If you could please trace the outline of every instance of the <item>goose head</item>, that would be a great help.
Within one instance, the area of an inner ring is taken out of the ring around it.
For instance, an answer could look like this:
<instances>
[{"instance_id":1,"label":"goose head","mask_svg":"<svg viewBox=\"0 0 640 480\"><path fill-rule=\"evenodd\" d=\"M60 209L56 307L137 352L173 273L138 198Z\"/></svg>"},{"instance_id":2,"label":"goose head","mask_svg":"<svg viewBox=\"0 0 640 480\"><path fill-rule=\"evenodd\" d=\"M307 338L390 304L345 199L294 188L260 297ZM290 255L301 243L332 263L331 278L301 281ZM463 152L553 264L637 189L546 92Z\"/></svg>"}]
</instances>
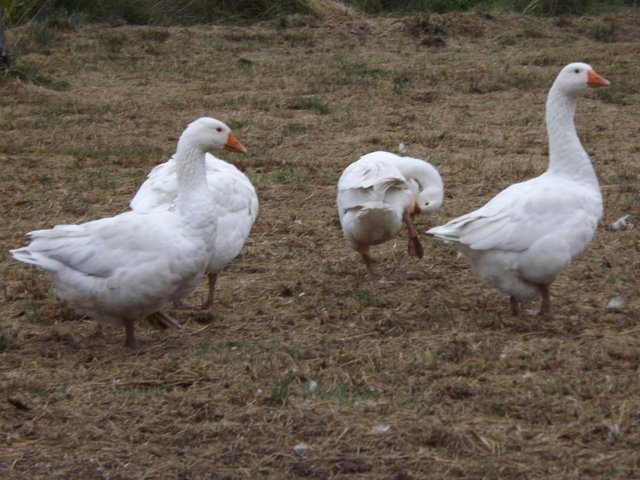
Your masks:
<instances>
[{"instance_id":1,"label":"goose head","mask_svg":"<svg viewBox=\"0 0 640 480\"><path fill-rule=\"evenodd\" d=\"M440 208L443 202L444 194L444 187L442 179L437 169L427 162L420 161L420 170L419 174L414 173L414 177L411 181L411 188L414 193L414 204L412 213L416 214L423 213L430 213Z\"/></svg>"},{"instance_id":2,"label":"goose head","mask_svg":"<svg viewBox=\"0 0 640 480\"><path fill-rule=\"evenodd\" d=\"M415 207L415 213L427 213L435 211L441 207L443 200L443 189L441 185L431 185L419 192L416 198Z\"/></svg>"},{"instance_id":3,"label":"goose head","mask_svg":"<svg viewBox=\"0 0 640 480\"><path fill-rule=\"evenodd\" d=\"M611 85L609 81L594 71L592 67L586 63L576 62L569 64L562 69L558 75L554 83L554 87L561 90L568 95L575 96L591 87L599 87Z\"/></svg>"},{"instance_id":4,"label":"goose head","mask_svg":"<svg viewBox=\"0 0 640 480\"><path fill-rule=\"evenodd\" d=\"M237 139L229 127L223 122L213 118L207 117L202 117L189 124L181 136L179 142L190 147L205 151L224 150L242 153L246 153L246 149Z\"/></svg>"}]
</instances>

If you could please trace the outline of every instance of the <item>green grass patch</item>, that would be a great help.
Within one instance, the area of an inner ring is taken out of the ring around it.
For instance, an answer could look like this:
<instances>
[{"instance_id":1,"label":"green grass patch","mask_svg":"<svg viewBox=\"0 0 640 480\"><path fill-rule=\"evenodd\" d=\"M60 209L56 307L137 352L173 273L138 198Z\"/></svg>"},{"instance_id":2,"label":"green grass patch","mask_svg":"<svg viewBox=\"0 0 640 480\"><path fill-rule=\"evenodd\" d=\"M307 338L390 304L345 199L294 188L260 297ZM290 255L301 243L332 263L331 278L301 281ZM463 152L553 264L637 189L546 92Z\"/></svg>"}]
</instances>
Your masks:
<instances>
[{"instance_id":1,"label":"green grass patch","mask_svg":"<svg viewBox=\"0 0 640 480\"><path fill-rule=\"evenodd\" d=\"M377 294L373 292L365 290L362 290L355 292L355 297L360 305L367 307L370 306L379 306L381 303L381 301Z\"/></svg>"},{"instance_id":2,"label":"green grass patch","mask_svg":"<svg viewBox=\"0 0 640 480\"><path fill-rule=\"evenodd\" d=\"M70 84L63 80L56 79L41 72L39 67L31 63L25 62L15 62L4 74L0 72L0 84L3 78L13 77L25 83L29 83L51 89L57 91L65 91L70 88Z\"/></svg>"},{"instance_id":3,"label":"green grass patch","mask_svg":"<svg viewBox=\"0 0 640 480\"><path fill-rule=\"evenodd\" d=\"M277 184L288 184L292 185L301 184L307 181L310 177L310 173L308 170L296 167L288 167L286 168L270 172L267 176L270 181Z\"/></svg>"},{"instance_id":4,"label":"green grass patch","mask_svg":"<svg viewBox=\"0 0 640 480\"><path fill-rule=\"evenodd\" d=\"M328 115L331 111L330 107L319 98L317 96L309 95L304 95L306 96L301 96L294 99L288 104L288 108L295 110L307 110L311 111L320 115Z\"/></svg>"}]
</instances>

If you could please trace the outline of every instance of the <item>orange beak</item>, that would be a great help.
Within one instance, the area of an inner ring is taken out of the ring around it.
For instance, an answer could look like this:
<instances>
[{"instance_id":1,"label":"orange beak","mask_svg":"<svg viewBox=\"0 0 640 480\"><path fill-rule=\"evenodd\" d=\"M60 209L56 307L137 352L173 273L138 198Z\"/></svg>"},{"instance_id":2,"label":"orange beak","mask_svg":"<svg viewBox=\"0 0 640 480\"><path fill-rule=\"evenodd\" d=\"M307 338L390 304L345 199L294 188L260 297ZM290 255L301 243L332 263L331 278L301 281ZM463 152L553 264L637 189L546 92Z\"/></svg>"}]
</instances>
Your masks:
<instances>
[{"instance_id":1,"label":"orange beak","mask_svg":"<svg viewBox=\"0 0 640 480\"><path fill-rule=\"evenodd\" d=\"M421 210L418 204L416 203L414 203L414 207L412 212L410 213L413 215L420 214L421 212Z\"/></svg>"},{"instance_id":2,"label":"orange beak","mask_svg":"<svg viewBox=\"0 0 640 480\"><path fill-rule=\"evenodd\" d=\"M590 87L595 87L608 86L610 85L610 81L600 75L591 69L588 73L588 77L587 84Z\"/></svg>"},{"instance_id":3,"label":"orange beak","mask_svg":"<svg viewBox=\"0 0 640 480\"><path fill-rule=\"evenodd\" d=\"M224 146L224 150L233 151L241 153L246 153L247 151L245 147L240 143L232 132L229 132L227 140Z\"/></svg>"}]
</instances>

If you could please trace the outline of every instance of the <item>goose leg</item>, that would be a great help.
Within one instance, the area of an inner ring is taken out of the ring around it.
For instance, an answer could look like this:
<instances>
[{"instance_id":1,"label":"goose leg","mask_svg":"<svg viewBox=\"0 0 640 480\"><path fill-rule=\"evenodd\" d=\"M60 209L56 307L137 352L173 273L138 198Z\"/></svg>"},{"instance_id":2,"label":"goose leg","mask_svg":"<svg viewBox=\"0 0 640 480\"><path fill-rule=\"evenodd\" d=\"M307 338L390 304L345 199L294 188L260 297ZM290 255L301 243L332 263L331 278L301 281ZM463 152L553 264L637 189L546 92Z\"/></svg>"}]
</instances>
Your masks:
<instances>
[{"instance_id":1,"label":"goose leg","mask_svg":"<svg viewBox=\"0 0 640 480\"><path fill-rule=\"evenodd\" d=\"M519 303L515 296L510 296L510 310L512 315L517 316L519 313Z\"/></svg>"},{"instance_id":2,"label":"goose leg","mask_svg":"<svg viewBox=\"0 0 640 480\"><path fill-rule=\"evenodd\" d=\"M548 319L553 319L554 317L551 307L550 296L550 284L542 284L540 285L541 299L542 297L541 307L538 316Z\"/></svg>"},{"instance_id":3,"label":"goose leg","mask_svg":"<svg viewBox=\"0 0 640 480\"><path fill-rule=\"evenodd\" d=\"M365 253L361 253L362 258L364 262L369 276L372 281L376 281L377 280L377 276L374 271L373 268L373 260L368 253L369 252L363 252Z\"/></svg>"},{"instance_id":4,"label":"goose leg","mask_svg":"<svg viewBox=\"0 0 640 480\"><path fill-rule=\"evenodd\" d=\"M422 258L424 254L424 251L419 239L417 230L411 221L408 213L404 211L403 216L403 222L407 225L408 231L408 252L410 256L413 256L418 258Z\"/></svg>"},{"instance_id":5,"label":"goose leg","mask_svg":"<svg viewBox=\"0 0 640 480\"><path fill-rule=\"evenodd\" d=\"M102 324L98 322L96 325L96 328L94 332L91 336L93 337L102 338L104 337L104 333L103 331Z\"/></svg>"},{"instance_id":6,"label":"goose leg","mask_svg":"<svg viewBox=\"0 0 640 480\"><path fill-rule=\"evenodd\" d=\"M135 338L134 333L134 324L132 319L124 320L125 331L126 335L125 346L132 350L138 348L138 344Z\"/></svg>"},{"instance_id":7,"label":"goose leg","mask_svg":"<svg viewBox=\"0 0 640 480\"><path fill-rule=\"evenodd\" d=\"M205 301L202 305L201 308L204 310L212 307L214 302L214 297L215 287L217 279L217 273L208 273L208 295Z\"/></svg>"}]
</instances>

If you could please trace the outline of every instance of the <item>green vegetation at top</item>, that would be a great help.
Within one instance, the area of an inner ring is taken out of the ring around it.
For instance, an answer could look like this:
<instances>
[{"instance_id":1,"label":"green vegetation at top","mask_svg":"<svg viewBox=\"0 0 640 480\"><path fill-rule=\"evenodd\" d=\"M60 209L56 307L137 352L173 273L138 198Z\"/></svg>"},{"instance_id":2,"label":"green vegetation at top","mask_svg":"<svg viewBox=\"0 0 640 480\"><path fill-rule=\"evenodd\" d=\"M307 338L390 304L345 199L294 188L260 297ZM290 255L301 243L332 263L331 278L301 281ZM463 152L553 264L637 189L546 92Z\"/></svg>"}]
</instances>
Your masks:
<instances>
[{"instance_id":1,"label":"green vegetation at top","mask_svg":"<svg viewBox=\"0 0 640 480\"><path fill-rule=\"evenodd\" d=\"M155 25L198 24L209 23L245 23L297 14L302 15L322 16L328 12L336 12L340 9L379 15L392 15L426 13L442 13L454 11L512 12L539 15L559 15L592 13L621 8L638 8L640 0L345 0L341 2L336 0L192 0L181 2L167 0L0 0L0 9L7 25L17 25L32 19L50 19L70 18L77 22L124 22L132 24Z\"/></svg>"}]
</instances>

